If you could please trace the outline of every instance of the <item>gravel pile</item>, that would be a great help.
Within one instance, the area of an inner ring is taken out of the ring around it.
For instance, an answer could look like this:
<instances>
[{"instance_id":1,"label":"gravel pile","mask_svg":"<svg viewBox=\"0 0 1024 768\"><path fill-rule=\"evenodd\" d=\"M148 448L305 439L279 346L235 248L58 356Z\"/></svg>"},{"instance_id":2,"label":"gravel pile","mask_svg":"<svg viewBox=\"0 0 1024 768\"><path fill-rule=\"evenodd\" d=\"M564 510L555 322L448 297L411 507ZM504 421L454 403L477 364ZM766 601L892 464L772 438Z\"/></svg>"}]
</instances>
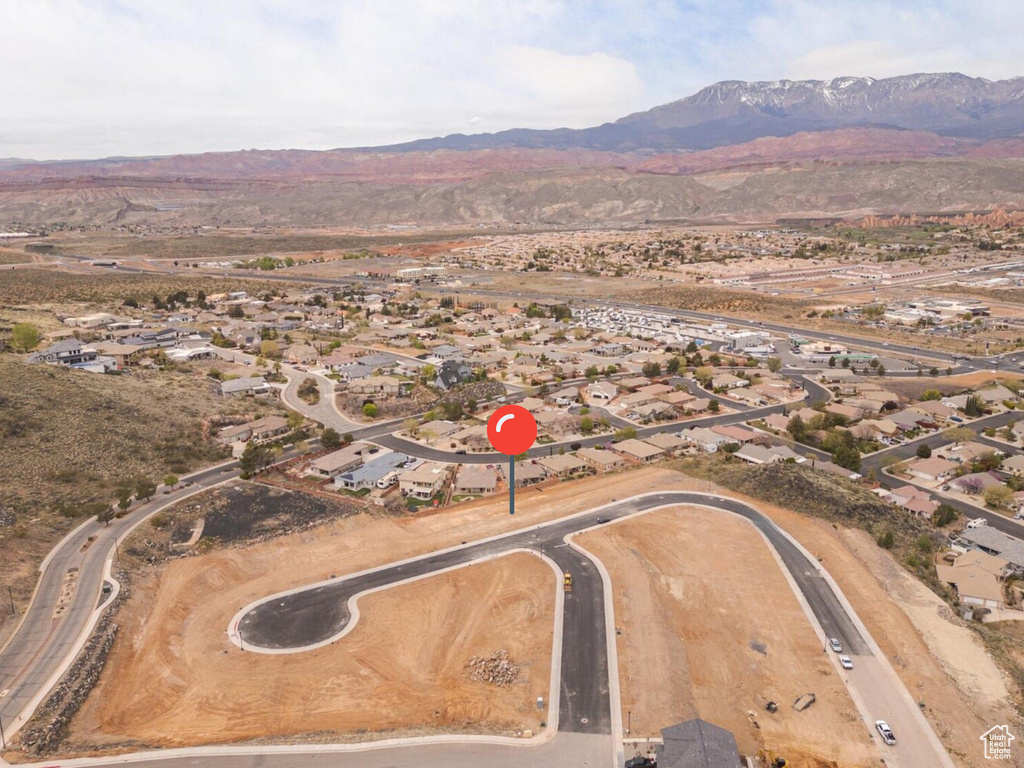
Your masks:
<instances>
[{"instance_id":1,"label":"gravel pile","mask_svg":"<svg viewBox=\"0 0 1024 768\"><path fill-rule=\"evenodd\" d=\"M518 677L520 670L519 666L509 659L508 650L502 649L497 651L491 657L482 657L476 656L472 657L467 665L470 678L475 681L488 683L503 687L514 683Z\"/></svg>"}]
</instances>

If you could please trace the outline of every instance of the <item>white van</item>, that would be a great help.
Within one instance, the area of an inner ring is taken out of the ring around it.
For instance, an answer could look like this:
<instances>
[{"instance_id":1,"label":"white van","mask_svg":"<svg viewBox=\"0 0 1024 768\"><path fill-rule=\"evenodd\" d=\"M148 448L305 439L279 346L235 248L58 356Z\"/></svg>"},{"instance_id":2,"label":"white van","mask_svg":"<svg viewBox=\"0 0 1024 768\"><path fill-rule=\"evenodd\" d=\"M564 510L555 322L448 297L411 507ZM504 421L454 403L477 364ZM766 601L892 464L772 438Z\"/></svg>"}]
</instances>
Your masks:
<instances>
[{"instance_id":1,"label":"white van","mask_svg":"<svg viewBox=\"0 0 1024 768\"><path fill-rule=\"evenodd\" d=\"M984 518L976 518L967 523L966 529L974 529L982 527L987 525L987 520Z\"/></svg>"}]
</instances>

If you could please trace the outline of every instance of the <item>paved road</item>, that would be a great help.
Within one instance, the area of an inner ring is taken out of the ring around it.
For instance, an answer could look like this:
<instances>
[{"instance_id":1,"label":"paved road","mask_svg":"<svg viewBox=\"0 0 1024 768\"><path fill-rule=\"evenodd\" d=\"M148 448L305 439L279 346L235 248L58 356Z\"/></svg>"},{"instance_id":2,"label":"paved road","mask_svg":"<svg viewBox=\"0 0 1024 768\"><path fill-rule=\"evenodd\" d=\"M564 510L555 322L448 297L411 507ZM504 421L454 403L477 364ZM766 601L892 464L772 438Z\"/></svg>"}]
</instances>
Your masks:
<instances>
[{"instance_id":1,"label":"paved road","mask_svg":"<svg viewBox=\"0 0 1024 768\"><path fill-rule=\"evenodd\" d=\"M237 462L230 462L183 477L181 487L169 494L161 494L148 503L135 505L128 515L105 526L92 519L82 526L54 549L23 622L0 653L0 716L8 733L24 724L19 716L46 684L73 650L99 601L103 578L104 563L116 540L140 520L196 492L237 476ZM57 620L53 615L65 574L77 567L77 586L70 605L65 614Z\"/></svg>"},{"instance_id":2,"label":"paved road","mask_svg":"<svg viewBox=\"0 0 1024 768\"><path fill-rule=\"evenodd\" d=\"M369 744L343 751L328 746L319 751L314 747L265 747L213 749L200 751L179 750L144 753L132 757L131 764L137 768L536 768L588 768L611 767L612 739L607 735L559 733L548 742L534 746L468 742L442 742L380 748ZM34 765L47 768L96 767L122 765L125 761L114 758L50 761Z\"/></svg>"},{"instance_id":3,"label":"paved road","mask_svg":"<svg viewBox=\"0 0 1024 768\"><path fill-rule=\"evenodd\" d=\"M913 458L919 445L925 444L934 450L951 442L940 431L864 457L861 471L865 474L874 469L879 483L888 488L897 488L908 484L921 485L916 481L894 477L883 472L882 468L894 458L901 461ZM991 527L1014 537L1024 539L1024 524L997 513L939 493L942 502L952 505L966 520L980 517L986 519ZM966 426L979 432L989 427L1002 427L1011 421L1020 419L1020 414L1012 410L974 421ZM982 438L981 441L1006 451L1008 447Z\"/></svg>"},{"instance_id":4,"label":"paved road","mask_svg":"<svg viewBox=\"0 0 1024 768\"><path fill-rule=\"evenodd\" d=\"M543 553L574 575L574 591L565 599L559 732L608 733L610 703L608 692L605 610L602 581L593 563L578 552L562 545L567 536L598 524L598 517L612 521L665 506L699 504L739 515L750 521L771 543L825 636L839 638L845 652L855 659L855 671L841 673L863 708L869 729L874 718L886 718L901 737L898 748L883 747L890 764L918 768L949 764L923 717L885 660L876 657L873 644L861 631L857 620L849 614L820 568L773 523L754 508L735 499L688 492L666 492L635 497L577 515L496 538L432 553L415 559L266 598L263 602L244 610L240 630L246 644L303 651L303 646L326 642L347 628L349 599L362 592L517 549L530 549Z\"/></svg>"}]
</instances>

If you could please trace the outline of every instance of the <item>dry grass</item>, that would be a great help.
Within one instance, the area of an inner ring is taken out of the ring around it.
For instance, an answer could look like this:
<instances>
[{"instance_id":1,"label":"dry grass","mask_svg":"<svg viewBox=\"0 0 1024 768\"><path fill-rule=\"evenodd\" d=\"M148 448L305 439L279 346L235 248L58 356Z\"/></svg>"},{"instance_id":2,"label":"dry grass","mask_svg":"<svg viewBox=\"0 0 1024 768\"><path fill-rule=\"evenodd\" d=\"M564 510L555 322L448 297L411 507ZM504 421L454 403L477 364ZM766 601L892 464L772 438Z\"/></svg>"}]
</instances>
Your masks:
<instances>
[{"instance_id":1,"label":"dry grass","mask_svg":"<svg viewBox=\"0 0 1024 768\"><path fill-rule=\"evenodd\" d=\"M53 270L18 269L5 272L0 284L0 303L14 305L79 302L90 303L101 303L132 298L147 303L156 295L161 297L183 290L193 295L201 289L209 295L243 289L254 295L266 292L277 293L282 290L282 283L238 278L233 279L183 275L179 276L128 274L105 270L89 273L69 272ZM288 284L288 289L301 288L301 284Z\"/></svg>"},{"instance_id":2,"label":"dry grass","mask_svg":"<svg viewBox=\"0 0 1024 768\"><path fill-rule=\"evenodd\" d=\"M117 483L143 474L157 480L170 472L180 474L214 462L224 454L204 436L204 420L225 411L251 409L252 405L214 395L207 380L178 373L149 373L126 376L107 376L42 365L29 365L12 355L0 355L0 504L15 514L14 524L0 528L0 550L3 554L0 570L0 591L11 585L15 590L15 602L23 605L34 586L35 567L55 541L77 523L74 517L87 511L89 503L114 499ZM0 638L9 626L9 616L0 616Z\"/></svg>"}]
</instances>

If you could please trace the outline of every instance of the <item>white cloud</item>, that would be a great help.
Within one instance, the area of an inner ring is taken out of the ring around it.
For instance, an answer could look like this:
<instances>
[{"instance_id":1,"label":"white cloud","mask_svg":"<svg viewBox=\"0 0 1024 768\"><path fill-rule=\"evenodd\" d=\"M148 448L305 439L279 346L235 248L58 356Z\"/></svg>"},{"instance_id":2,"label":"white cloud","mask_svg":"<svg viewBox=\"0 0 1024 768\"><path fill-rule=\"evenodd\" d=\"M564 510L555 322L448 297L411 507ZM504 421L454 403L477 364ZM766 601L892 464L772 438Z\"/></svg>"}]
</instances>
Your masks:
<instances>
[{"instance_id":1,"label":"white cloud","mask_svg":"<svg viewBox=\"0 0 1024 768\"><path fill-rule=\"evenodd\" d=\"M683 96L719 79L768 79L863 74L885 76L913 71L957 70L992 78L1024 74L1024 4L1018 0L939 1L911 5L897 0L694 0L344 0L221 0L0 0L0 71L3 75L0 155L46 158L227 150L248 147L329 147L383 144L466 130L592 125Z\"/></svg>"}]
</instances>

